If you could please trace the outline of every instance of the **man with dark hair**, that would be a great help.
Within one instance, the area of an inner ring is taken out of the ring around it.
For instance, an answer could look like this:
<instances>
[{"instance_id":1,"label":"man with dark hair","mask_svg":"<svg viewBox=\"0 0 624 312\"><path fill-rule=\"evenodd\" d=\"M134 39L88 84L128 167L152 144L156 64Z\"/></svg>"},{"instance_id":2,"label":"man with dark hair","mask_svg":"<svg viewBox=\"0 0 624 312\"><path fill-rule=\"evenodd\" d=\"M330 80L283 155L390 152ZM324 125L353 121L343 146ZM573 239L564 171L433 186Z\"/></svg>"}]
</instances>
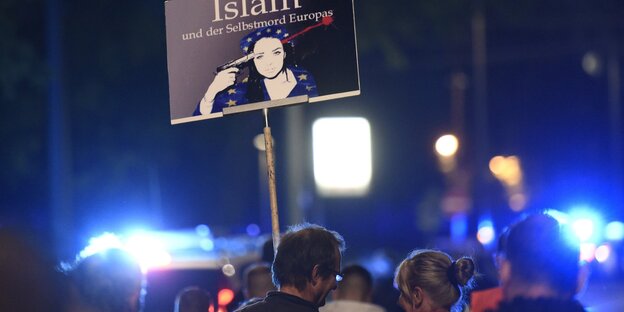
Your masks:
<instances>
[{"instance_id":1,"label":"man with dark hair","mask_svg":"<svg viewBox=\"0 0 624 312\"><path fill-rule=\"evenodd\" d=\"M500 267L499 271L504 300L499 304L498 311L584 311L584 309L574 297L579 287L579 247L578 242L573 242L566 226L562 225L554 218L546 214L534 214L511 226L507 234L500 239L504 239L499 262Z\"/></svg>"},{"instance_id":2,"label":"man with dark hair","mask_svg":"<svg viewBox=\"0 0 624 312\"><path fill-rule=\"evenodd\" d=\"M287 311L310 312L317 312L319 307L324 305L326 296L337 287L337 282L341 279L340 270L342 254L345 247L344 241L340 234L317 225L307 223L291 227L281 239L272 267L274 283L279 290L270 292L263 300L246 306L238 310L242 312L262 312L267 311L276 312Z\"/></svg>"},{"instance_id":3,"label":"man with dark hair","mask_svg":"<svg viewBox=\"0 0 624 312\"><path fill-rule=\"evenodd\" d=\"M136 312L141 310L141 297L144 276L138 262L125 250L113 248L97 253L81 259L68 271L71 287L71 298L72 303L69 311L112 312Z\"/></svg>"},{"instance_id":4,"label":"man with dark hair","mask_svg":"<svg viewBox=\"0 0 624 312\"><path fill-rule=\"evenodd\" d=\"M351 311L364 312L384 312L385 310L380 306L372 304L373 280L369 271L365 268L356 264L346 266L342 272L343 279L336 290L333 294L334 300L330 302L319 310L322 312L347 312Z\"/></svg>"}]
</instances>

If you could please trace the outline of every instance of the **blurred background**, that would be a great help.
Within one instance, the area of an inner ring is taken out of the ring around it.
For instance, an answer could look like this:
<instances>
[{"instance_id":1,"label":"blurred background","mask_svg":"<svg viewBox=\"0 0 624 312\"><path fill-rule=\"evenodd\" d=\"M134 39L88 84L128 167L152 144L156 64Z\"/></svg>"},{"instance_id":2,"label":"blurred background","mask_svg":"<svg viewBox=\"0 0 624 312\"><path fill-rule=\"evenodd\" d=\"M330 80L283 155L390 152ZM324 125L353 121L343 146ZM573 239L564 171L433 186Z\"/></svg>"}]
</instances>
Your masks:
<instances>
[{"instance_id":1,"label":"blurred background","mask_svg":"<svg viewBox=\"0 0 624 312\"><path fill-rule=\"evenodd\" d=\"M333 101L270 110L269 118L275 141L278 195L281 227L305 221L321 224L344 235L348 246L344 262L362 261L380 280L391 278L395 265L413 248L432 247L485 259L483 288L496 279L491 262L497 234L525 212L548 209L562 221L572 223L583 243L581 258L592 262L593 274L583 302L599 311L618 310L612 295L622 290L624 218L624 139L622 102L624 38L624 2L618 0L590 1L450 1L395 1L388 5L373 1L354 1L362 95ZM160 1L92 2L69 0L5 0L0 3L0 141L0 226L19 227L38 236L59 259L71 259L93 241L156 248L145 252L162 279L175 270L206 270L209 289L237 288L237 267L257 257L271 230L264 152L256 137L265 125L261 111L174 126L170 126L164 6Z\"/></svg>"}]
</instances>

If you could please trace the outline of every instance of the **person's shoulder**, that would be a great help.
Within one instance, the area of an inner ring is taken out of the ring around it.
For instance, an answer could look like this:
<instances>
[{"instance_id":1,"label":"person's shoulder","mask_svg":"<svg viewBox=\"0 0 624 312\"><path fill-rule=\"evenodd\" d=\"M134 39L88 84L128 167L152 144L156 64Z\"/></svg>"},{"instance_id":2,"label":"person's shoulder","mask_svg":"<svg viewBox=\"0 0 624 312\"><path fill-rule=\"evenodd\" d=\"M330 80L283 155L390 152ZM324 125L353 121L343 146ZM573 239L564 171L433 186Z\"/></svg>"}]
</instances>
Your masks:
<instances>
[{"instance_id":1,"label":"person's shoulder","mask_svg":"<svg viewBox=\"0 0 624 312\"><path fill-rule=\"evenodd\" d=\"M363 312L385 312L384 308L378 305L371 303L355 301L347 300L336 300L328 303L324 306L319 309L320 312L348 312L352 311Z\"/></svg>"},{"instance_id":2,"label":"person's shoulder","mask_svg":"<svg viewBox=\"0 0 624 312\"><path fill-rule=\"evenodd\" d=\"M255 298L250 300L249 300L241 305L238 309L235 310L235 312L258 312L269 311L269 309L267 308L263 298Z\"/></svg>"}]
</instances>

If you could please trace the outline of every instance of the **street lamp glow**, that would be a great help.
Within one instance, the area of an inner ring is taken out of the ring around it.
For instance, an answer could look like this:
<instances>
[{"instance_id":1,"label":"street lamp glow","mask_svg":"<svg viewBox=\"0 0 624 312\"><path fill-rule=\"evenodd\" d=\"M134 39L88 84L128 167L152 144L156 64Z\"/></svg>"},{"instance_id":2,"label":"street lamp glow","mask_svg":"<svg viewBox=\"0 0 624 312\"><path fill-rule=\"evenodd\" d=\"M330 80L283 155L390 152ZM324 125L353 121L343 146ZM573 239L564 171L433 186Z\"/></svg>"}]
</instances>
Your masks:
<instances>
[{"instance_id":1,"label":"street lamp glow","mask_svg":"<svg viewBox=\"0 0 624 312\"><path fill-rule=\"evenodd\" d=\"M447 157L454 156L458 149L459 145L458 138L451 134L447 134L442 136L438 138L435 144L435 150L440 156Z\"/></svg>"},{"instance_id":2,"label":"street lamp glow","mask_svg":"<svg viewBox=\"0 0 624 312\"><path fill-rule=\"evenodd\" d=\"M322 118L315 121L313 125L313 160L315 181L320 194L328 196L357 196L364 195L368 190L372 175L371 136L369 123L366 119L357 117L346 117L342 118Z\"/></svg>"}]
</instances>

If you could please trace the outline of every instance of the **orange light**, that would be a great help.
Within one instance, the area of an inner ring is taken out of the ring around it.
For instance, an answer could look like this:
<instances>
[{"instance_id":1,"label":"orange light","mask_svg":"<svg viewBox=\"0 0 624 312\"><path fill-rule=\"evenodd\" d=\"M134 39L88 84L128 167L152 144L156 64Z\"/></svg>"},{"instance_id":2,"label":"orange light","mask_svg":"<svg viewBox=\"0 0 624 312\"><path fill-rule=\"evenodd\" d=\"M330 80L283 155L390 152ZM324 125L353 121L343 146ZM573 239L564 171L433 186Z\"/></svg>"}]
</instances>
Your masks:
<instances>
[{"instance_id":1,"label":"orange light","mask_svg":"<svg viewBox=\"0 0 624 312\"><path fill-rule=\"evenodd\" d=\"M218 304L221 308L221 306L225 306L232 302L234 298L234 292L230 289L224 288L226 289L221 289L218 293Z\"/></svg>"}]
</instances>

